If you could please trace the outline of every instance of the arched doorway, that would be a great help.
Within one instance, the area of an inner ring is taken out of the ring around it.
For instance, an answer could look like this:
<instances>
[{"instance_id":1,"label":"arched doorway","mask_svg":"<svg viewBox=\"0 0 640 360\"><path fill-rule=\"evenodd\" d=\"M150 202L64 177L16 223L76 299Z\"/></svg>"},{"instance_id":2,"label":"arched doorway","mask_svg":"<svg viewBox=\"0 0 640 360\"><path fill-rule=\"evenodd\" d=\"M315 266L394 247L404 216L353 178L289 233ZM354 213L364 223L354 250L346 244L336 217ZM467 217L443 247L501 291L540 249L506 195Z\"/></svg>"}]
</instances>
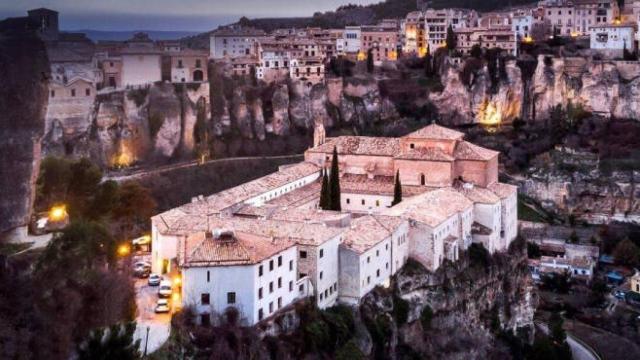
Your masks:
<instances>
[{"instance_id":1,"label":"arched doorway","mask_svg":"<svg viewBox=\"0 0 640 360\"><path fill-rule=\"evenodd\" d=\"M203 74L202 70L195 70L193 74L193 81L203 81Z\"/></svg>"},{"instance_id":2,"label":"arched doorway","mask_svg":"<svg viewBox=\"0 0 640 360\"><path fill-rule=\"evenodd\" d=\"M426 179L424 174L421 174L420 177L420 184L424 186L426 183Z\"/></svg>"}]
</instances>

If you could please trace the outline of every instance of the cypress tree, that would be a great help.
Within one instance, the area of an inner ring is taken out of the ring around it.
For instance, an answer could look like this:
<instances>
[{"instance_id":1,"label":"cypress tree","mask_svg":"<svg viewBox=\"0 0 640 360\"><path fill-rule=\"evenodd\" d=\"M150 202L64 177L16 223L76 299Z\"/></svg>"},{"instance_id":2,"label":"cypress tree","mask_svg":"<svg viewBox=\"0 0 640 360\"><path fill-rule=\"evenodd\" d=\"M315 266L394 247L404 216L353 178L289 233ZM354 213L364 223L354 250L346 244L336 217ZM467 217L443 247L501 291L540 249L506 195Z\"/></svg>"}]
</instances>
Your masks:
<instances>
[{"instance_id":1,"label":"cypress tree","mask_svg":"<svg viewBox=\"0 0 640 360\"><path fill-rule=\"evenodd\" d=\"M396 179L395 177L394 194L394 198L392 202L392 206L396 205L402 201L402 189L401 182L399 176L399 170L397 170Z\"/></svg>"},{"instance_id":2,"label":"cypress tree","mask_svg":"<svg viewBox=\"0 0 640 360\"><path fill-rule=\"evenodd\" d=\"M447 29L446 38L446 45L448 50L455 50L457 47L457 39L453 29L451 25L449 25Z\"/></svg>"},{"instance_id":3,"label":"cypress tree","mask_svg":"<svg viewBox=\"0 0 640 360\"><path fill-rule=\"evenodd\" d=\"M320 208L324 210L328 210L329 208L329 193L328 178L327 173L325 169L323 169L322 172L322 181L320 198L319 203Z\"/></svg>"},{"instance_id":4,"label":"cypress tree","mask_svg":"<svg viewBox=\"0 0 640 360\"><path fill-rule=\"evenodd\" d=\"M339 177L338 157L337 153L337 149L334 145L331 169L329 179L329 210L341 211L341 205L340 198L341 200Z\"/></svg>"},{"instance_id":5,"label":"cypress tree","mask_svg":"<svg viewBox=\"0 0 640 360\"><path fill-rule=\"evenodd\" d=\"M374 69L374 61L373 56L372 49L369 49L367 52L367 58L366 60L367 70L369 73L373 73Z\"/></svg>"}]
</instances>

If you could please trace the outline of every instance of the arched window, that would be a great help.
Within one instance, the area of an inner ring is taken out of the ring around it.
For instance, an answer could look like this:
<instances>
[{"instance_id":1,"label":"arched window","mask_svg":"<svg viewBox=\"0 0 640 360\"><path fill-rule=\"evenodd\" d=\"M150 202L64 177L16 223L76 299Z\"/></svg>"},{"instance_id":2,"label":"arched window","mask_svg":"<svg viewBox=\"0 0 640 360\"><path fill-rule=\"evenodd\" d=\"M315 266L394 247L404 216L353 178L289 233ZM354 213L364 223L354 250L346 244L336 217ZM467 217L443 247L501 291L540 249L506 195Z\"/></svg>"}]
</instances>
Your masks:
<instances>
[{"instance_id":1,"label":"arched window","mask_svg":"<svg viewBox=\"0 0 640 360\"><path fill-rule=\"evenodd\" d=\"M193 81L203 81L203 71L201 70L195 70L193 74Z\"/></svg>"}]
</instances>

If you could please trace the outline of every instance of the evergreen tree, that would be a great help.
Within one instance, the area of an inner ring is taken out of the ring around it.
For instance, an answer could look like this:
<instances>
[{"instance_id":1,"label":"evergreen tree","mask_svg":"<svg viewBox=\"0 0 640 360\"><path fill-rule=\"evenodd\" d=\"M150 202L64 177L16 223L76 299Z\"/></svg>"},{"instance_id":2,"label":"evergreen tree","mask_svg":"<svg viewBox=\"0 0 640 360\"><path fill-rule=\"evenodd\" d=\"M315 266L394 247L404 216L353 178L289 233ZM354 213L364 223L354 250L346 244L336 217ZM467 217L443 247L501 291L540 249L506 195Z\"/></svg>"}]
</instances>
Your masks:
<instances>
[{"instance_id":1,"label":"evergreen tree","mask_svg":"<svg viewBox=\"0 0 640 360\"><path fill-rule=\"evenodd\" d=\"M400 179L399 174L399 169L396 174L394 189L394 198L392 204L392 206L396 205L402 201L402 188Z\"/></svg>"},{"instance_id":2,"label":"evergreen tree","mask_svg":"<svg viewBox=\"0 0 640 360\"><path fill-rule=\"evenodd\" d=\"M447 29L446 39L446 43L447 49L451 51L456 49L457 45L457 39L455 34L451 25L449 25Z\"/></svg>"},{"instance_id":3,"label":"evergreen tree","mask_svg":"<svg viewBox=\"0 0 640 360\"><path fill-rule=\"evenodd\" d=\"M319 203L320 208L324 210L328 210L330 206L329 201L330 201L329 194L328 178L326 170L322 169L322 182L320 198Z\"/></svg>"},{"instance_id":4,"label":"evergreen tree","mask_svg":"<svg viewBox=\"0 0 640 360\"><path fill-rule=\"evenodd\" d=\"M330 173L328 186L329 190L329 206L330 210L341 211L341 199L339 177L338 156L337 152L337 148L334 146L333 154Z\"/></svg>"},{"instance_id":5,"label":"evergreen tree","mask_svg":"<svg viewBox=\"0 0 640 360\"><path fill-rule=\"evenodd\" d=\"M123 325L118 324L110 327L105 336L105 331L101 329L92 332L87 341L80 345L77 350L78 360L85 360L116 359L129 360L140 359L141 355L139 351L139 346L140 340L134 341L135 323L131 322Z\"/></svg>"},{"instance_id":6,"label":"evergreen tree","mask_svg":"<svg viewBox=\"0 0 640 360\"><path fill-rule=\"evenodd\" d=\"M432 63L433 61L432 56L428 51L424 57L424 66L425 76L428 77L432 77L434 73L433 69L433 65Z\"/></svg>"},{"instance_id":7,"label":"evergreen tree","mask_svg":"<svg viewBox=\"0 0 640 360\"><path fill-rule=\"evenodd\" d=\"M369 49L367 52L367 58L366 60L367 70L369 73L373 73L374 69L374 63L372 49Z\"/></svg>"}]
</instances>

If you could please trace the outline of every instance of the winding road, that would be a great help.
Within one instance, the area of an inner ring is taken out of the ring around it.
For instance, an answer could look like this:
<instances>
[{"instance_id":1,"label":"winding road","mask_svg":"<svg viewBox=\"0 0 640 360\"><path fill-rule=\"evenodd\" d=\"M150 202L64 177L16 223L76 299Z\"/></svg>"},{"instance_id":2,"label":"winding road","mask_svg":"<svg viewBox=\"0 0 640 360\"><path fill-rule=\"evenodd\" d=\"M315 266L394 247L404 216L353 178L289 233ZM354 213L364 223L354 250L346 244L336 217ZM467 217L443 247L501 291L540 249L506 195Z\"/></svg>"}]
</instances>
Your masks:
<instances>
[{"instance_id":1,"label":"winding road","mask_svg":"<svg viewBox=\"0 0 640 360\"><path fill-rule=\"evenodd\" d=\"M567 337L566 340L571 350L572 354L573 360L602 360L600 356L590 347L580 340L568 332L566 332ZM547 324L540 322L536 321L535 324L542 332L548 335L549 331Z\"/></svg>"},{"instance_id":2,"label":"winding road","mask_svg":"<svg viewBox=\"0 0 640 360\"><path fill-rule=\"evenodd\" d=\"M292 154L290 155L262 156L232 157L209 160L202 163L197 160L183 162L159 166L151 168L138 168L134 167L118 171L113 171L104 176L102 181L112 180L118 182L137 179L150 175L159 174L178 169L187 168L195 166L206 166L211 164L250 160L263 160L286 159L294 159L302 157L304 154Z\"/></svg>"}]
</instances>

